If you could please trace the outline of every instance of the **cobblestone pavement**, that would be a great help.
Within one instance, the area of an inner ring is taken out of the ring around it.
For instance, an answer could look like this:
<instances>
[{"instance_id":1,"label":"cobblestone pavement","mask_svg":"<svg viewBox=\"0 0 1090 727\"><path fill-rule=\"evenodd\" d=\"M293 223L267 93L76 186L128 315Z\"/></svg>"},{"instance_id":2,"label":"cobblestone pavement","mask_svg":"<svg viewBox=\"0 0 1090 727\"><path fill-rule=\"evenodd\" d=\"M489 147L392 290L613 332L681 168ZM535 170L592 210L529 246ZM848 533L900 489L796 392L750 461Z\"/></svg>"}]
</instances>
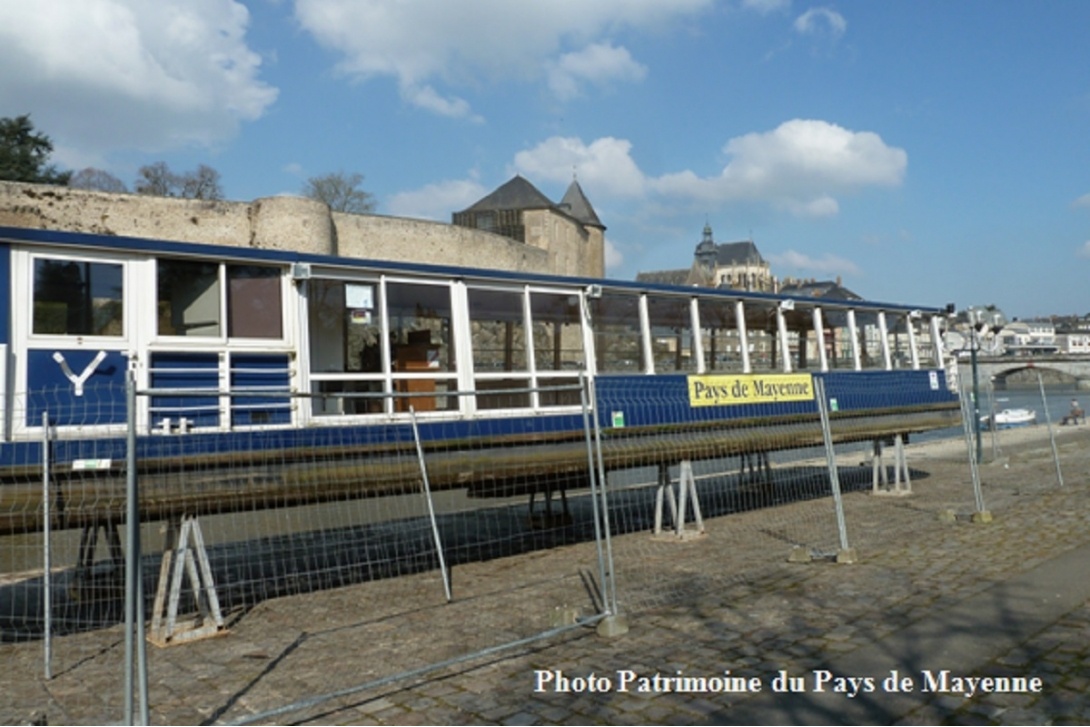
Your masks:
<instances>
[{"instance_id":1,"label":"cobblestone pavement","mask_svg":"<svg viewBox=\"0 0 1090 727\"><path fill-rule=\"evenodd\" d=\"M1078 428L1057 438L1065 485L1058 485L1047 437L1013 442L981 472L993 522L973 522L965 447L910 448L915 494L895 502L861 493L851 495L848 512L859 560L854 563L789 563L786 546L762 557L770 516L759 511L709 519L709 535L678 543L656 543L644 532L615 538L620 597L629 632L609 639L587 626L385 684L377 680L547 630L573 609L593 614L594 544L582 543L454 568L455 602L444 604L436 572L271 600L233 617L227 636L148 652L152 723L190 724L247 721L328 724L856 724L1090 724L1090 477L1090 429ZM0 722L99 723L120 720L121 631L110 629L65 637L53 679L41 679L41 644L0 645L8 674L0 683ZM670 677L704 678L705 682L671 683Z\"/></svg>"}]
</instances>

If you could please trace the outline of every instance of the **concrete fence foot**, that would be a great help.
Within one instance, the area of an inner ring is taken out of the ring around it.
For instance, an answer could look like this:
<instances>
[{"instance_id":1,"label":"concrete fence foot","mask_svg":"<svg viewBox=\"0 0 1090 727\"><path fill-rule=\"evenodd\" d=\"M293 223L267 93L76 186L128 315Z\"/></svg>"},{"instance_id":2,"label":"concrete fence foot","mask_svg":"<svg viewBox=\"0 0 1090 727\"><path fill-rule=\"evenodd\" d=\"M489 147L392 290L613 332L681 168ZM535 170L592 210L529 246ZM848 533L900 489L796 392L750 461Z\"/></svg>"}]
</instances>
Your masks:
<instances>
[{"instance_id":1,"label":"concrete fence foot","mask_svg":"<svg viewBox=\"0 0 1090 727\"><path fill-rule=\"evenodd\" d=\"M601 637L609 639L616 638L627 634L629 630L629 626L627 618L622 615L609 615L602 619L598 624L596 628L597 634Z\"/></svg>"}]
</instances>

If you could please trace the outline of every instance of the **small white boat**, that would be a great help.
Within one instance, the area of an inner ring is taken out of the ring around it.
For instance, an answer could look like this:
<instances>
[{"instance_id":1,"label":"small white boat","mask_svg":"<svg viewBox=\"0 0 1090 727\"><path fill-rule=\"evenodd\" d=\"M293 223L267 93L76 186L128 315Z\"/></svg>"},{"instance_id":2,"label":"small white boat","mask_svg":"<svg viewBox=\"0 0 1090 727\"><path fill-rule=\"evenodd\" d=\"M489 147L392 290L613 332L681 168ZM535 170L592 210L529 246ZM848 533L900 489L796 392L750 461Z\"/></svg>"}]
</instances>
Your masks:
<instances>
[{"instance_id":1,"label":"small white boat","mask_svg":"<svg viewBox=\"0 0 1090 727\"><path fill-rule=\"evenodd\" d=\"M1025 426L1036 424L1037 418L1036 411L1023 408L1017 408L1015 409L1004 409L991 415L981 417L981 423L988 428L999 429L1005 429Z\"/></svg>"}]
</instances>

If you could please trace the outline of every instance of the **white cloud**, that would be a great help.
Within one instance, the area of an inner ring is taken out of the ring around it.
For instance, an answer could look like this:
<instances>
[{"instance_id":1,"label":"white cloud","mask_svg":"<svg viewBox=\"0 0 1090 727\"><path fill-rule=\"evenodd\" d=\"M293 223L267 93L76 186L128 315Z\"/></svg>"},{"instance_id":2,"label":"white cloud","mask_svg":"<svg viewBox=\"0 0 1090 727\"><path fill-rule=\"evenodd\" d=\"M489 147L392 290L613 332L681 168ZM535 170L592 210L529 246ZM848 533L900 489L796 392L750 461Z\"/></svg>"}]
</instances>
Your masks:
<instances>
[{"instance_id":1,"label":"white cloud","mask_svg":"<svg viewBox=\"0 0 1090 727\"><path fill-rule=\"evenodd\" d=\"M623 49L601 44L600 36L623 28L656 29L674 19L688 16L714 5L715 0L555 0L546 3L491 0L295 0L295 15L301 26L323 46L340 55L339 71L360 81L379 76L394 77L408 102L433 101L422 107L449 113L453 109L469 115L445 89L444 85L473 87L498 79L540 79L545 67L562 94L570 94L583 82L600 83L608 79L632 80L642 67ZM432 87L434 96L420 96L404 89ZM448 99L451 105L433 104L436 98Z\"/></svg>"},{"instance_id":2,"label":"white cloud","mask_svg":"<svg viewBox=\"0 0 1090 727\"><path fill-rule=\"evenodd\" d=\"M457 118L467 118L478 123L482 118L472 113L468 102L458 97L442 97L431 85L415 86L402 86L401 93L403 98L414 105L442 116Z\"/></svg>"},{"instance_id":3,"label":"white cloud","mask_svg":"<svg viewBox=\"0 0 1090 727\"><path fill-rule=\"evenodd\" d=\"M631 156L631 145L629 141L605 136L587 145L577 138L567 137L551 137L533 148L516 154L514 162L515 170L530 178L561 182L570 181L574 173L583 185L597 189L599 194L622 197L642 196L645 191L644 176Z\"/></svg>"},{"instance_id":4,"label":"white cloud","mask_svg":"<svg viewBox=\"0 0 1090 727\"><path fill-rule=\"evenodd\" d=\"M835 198L825 195L804 202L790 201L783 205L787 209L797 216L801 217L820 218L836 216L839 212L839 204Z\"/></svg>"},{"instance_id":5,"label":"white cloud","mask_svg":"<svg viewBox=\"0 0 1090 727\"><path fill-rule=\"evenodd\" d=\"M778 11L788 9L792 0L743 0L742 5L745 9L753 10L761 14L767 14Z\"/></svg>"},{"instance_id":6,"label":"white cloud","mask_svg":"<svg viewBox=\"0 0 1090 727\"><path fill-rule=\"evenodd\" d=\"M607 237L605 241L604 259L607 275L613 274L613 271L620 269L624 262L624 256L617 244Z\"/></svg>"},{"instance_id":7,"label":"white cloud","mask_svg":"<svg viewBox=\"0 0 1090 727\"><path fill-rule=\"evenodd\" d=\"M658 197L712 206L735 202L761 202L803 217L829 217L839 213L838 197L866 187L900 185L908 163L906 151L888 145L874 132L855 132L827 122L815 120L791 120L768 132L751 133L729 140L723 150L731 158L720 174L704 178L689 169L652 177L645 175L632 155L632 144L627 140L606 136L587 144L577 137L553 137L515 155L514 170L532 178L566 183L575 173L580 181L599 195L618 197Z\"/></svg>"},{"instance_id":8,"label":"white cloud","mask_svg":"<svg viewBox=\"0 0 1090 727\"><path fill-rule=\"evenodd\" d=\"M795 119L782 124L773 131L747 134L730 140L723 149L731 159L718 177L702 178L690 171L667 174L653 181L653 187L662 194L709 201L761 200L801 215L827 216L838 212L838 204L834 196L870 186L895 186L902 182L907 164L907 155L903 150L886 145L878 135L871 132L854 132L824 121Z\"/></svg>"},{"instance_id":9,"label":"white cloud","mask_svg":"<svg viewBox=\"0 0 1090 727\"><path fill-rule=\"evenodd\" d=\"M611 81L640 81L646 76L647 68L634 60L627 49L603 43L594 43L580 51L564 54L554 63L549 64L548 83L555 96L562 101L570 100L580 95L583 81L600 87L608 85Z\"/></svg>"},{"instance_id":10,"label":"white cloud","mask_svg":"<svg viewBox=\"0 0 1090 727\"><path fill-rule=\"evenodd\" d=\"M508 172L522 174L536 183L551 182L565 185L576 177L594 203L612 199L637 200L647 208L658 208L669 214L669 207L700 205L705 212L725 204L744 203L764 204L800 217L832 217L840 212L838 197L864 187L900 185L908 162L905 151L887 145L873 132L853 132L823 121L797 120L786 122L773 131L749 134L730 140L723 149L733 157L719 175L704 178L689 169L654 177L646 176L634 158L631 141L606 136L587 143L577 137L552 137L516 154ZM391 196L383 211L396 215L446 220L452 211L465 208L488 193L473 174L467 180L452 180ZM839 273L852 272L848 263L833 260ZM611 266L621 265L620 249L614 249L615 261ZM811 266L832 263L811 261Z\"/></svg>"},{"instance_id":11,"label":"white cloud","mask_svg":"<svg viewBox=\"0 0 1090 727\"><path fill-rule=\"evenodd\" d=\"M859 267L851 261L828 253L818 258L793 250L788 250L782 253L766 253L765 257L779 269L793 270L802 273L812 273L820 275L855 275L861 272Z\"/></svg>"},{"instance_id":12,"label":"white cloud","mask_svg":"<svg viewBox=\"0 0 1090 727\"><path fill-rule=\"evenodd\" d=\"M425 186L419 189L392 195L383 207L383 212L390 215L449 222L452 212L464 209L487 195L489 191L473 178L464 180L449 180Z\"/></svg>"},{"instance_id":13,"label":"white cloud","mask_svg":"<svg viewBox=\"0 0 1090 727\"><path fill-rule=\"evenodd\" d=\"M241 122L259 118L275 100L278 91L258 79L262 59L247 46L245 35L250 16L245 6L233 0L162 0L153 3L136 0L53 0L48 3L1 3L0 13L0 114L9 115L31 112L33 123L56 141L55 158L63 166L71 159L90 161L119 148L159 150L190 143L212 145L233 135Z\"/></svg>"},{"instance_id":14,"label":"white cloud","mask_svg":"<svg viewBox=\"0 0 1090 727\"><path fill-rule=\"evenodd\" d=\"M817 8L811 8L797 18L794 23L794 29L801 34L815 36L827 36L835 40L842 36L846 32L847 22L842 15L828 8L821 7Z\"/></svg>"},{"instance_id":15,"label":"white cloud","mask_svg":"<svg viewBox=\"0 0 1090 727\"><path fill-rule=\"evenodd\" d=\"M1090 192L1079 197L1072 202L1072 206L1077 208L1080 207L1090 207Z\"/></svg>"},{"instance_id":16,"label":"white cloud","mask_svg":"<svg viewBox=\"0 0 1090 727\"><path fill-rule=\"evenodd\" d=\"M908 155L902 150L887 146L879 136L872 132L854 132L824 121L795 119L784 123L771 132L749 134L732 139L724 149L733 158L722 175L736 182L744 181L758 184L763 188L789 188L784 179L788 176L800 186L810 186L819 181L841 188L869 185L896 185L902 181Z\"/></svg>"},{"instance_id":17,"label":"white cloud","mask_svg":"<svg viewBox=\"0 0 1090 727\"><path fill-rule=\"evenodd\" d=\"M1076 253L1078 257L1090 258L1090 240L1088 240L1080 247Z\"/></svg>"}]
</instances>

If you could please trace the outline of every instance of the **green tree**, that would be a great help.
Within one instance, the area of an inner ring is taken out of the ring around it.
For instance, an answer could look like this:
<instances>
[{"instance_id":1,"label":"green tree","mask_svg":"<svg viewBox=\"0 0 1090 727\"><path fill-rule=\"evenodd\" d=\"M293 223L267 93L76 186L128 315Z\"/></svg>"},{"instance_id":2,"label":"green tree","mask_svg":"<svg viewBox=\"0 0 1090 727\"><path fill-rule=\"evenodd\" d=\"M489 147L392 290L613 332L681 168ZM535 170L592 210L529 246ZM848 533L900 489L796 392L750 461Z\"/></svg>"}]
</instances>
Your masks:
<instances>
[{"instance_id":1,"label":"green tree","mask_svg":"<svg viewBox=\"0 0 1090 727\"><path fill-rule=\"evenodd\" d=\"M326 203L333 211L359 214L373 212L376 204L372 194L359 188L364 176L357 173L349 174L340 171L317 177L312 177L307 180L302 191L303 196Z\"/></svg>"},{"instance_id":2,"label":"green tree","mask_svg":"<svg viewBox=\"0 0 1090 727\"><path fill-rule=\"evenodd\" d=\"M55 166L48 164L49 157L53 150L53 146L49 136L36 132L28 114L17 117L0 119L0 180L62 185L68 182L71 172L59 172Z\"/></svg>"}]
</instances>

